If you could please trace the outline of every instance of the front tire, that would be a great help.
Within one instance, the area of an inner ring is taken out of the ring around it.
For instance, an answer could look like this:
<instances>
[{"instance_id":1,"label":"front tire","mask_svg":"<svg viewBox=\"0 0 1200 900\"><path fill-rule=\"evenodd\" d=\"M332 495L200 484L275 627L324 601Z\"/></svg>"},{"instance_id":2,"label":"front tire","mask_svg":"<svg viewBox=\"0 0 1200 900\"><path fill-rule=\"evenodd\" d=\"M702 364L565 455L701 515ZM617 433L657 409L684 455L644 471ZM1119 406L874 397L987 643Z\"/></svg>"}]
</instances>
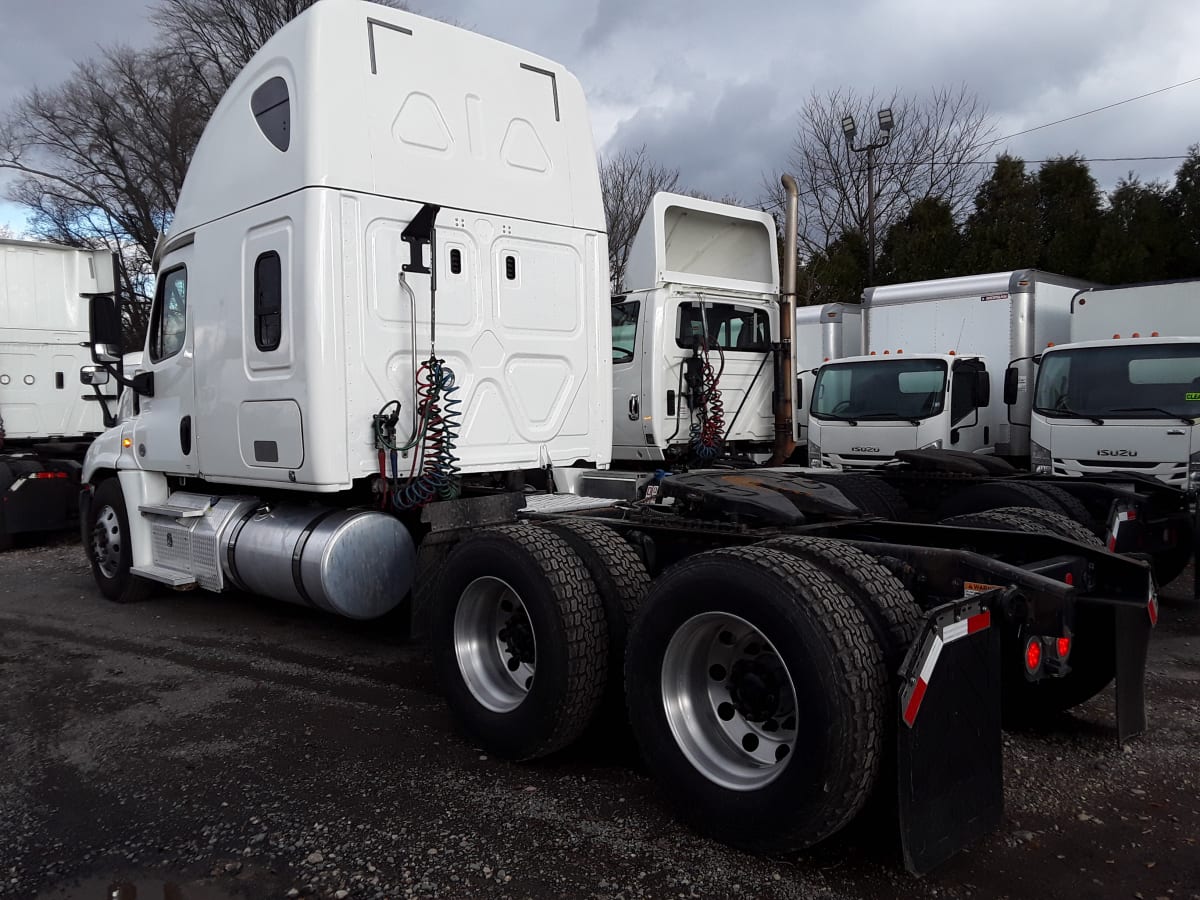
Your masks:
<instances>
[{"instance_id":1,"label":"front tire","mask_svg":"<svg viewBox=\"0 0 1200 900\"><path fill-rule=\"evenodd\" d=\"M85 545L94 578L102 594L111 601L121 603L137 602L146 599L153 590L153 583L133 574L129 522L125 499L118 479L112 476L96 485L89 509L85 532Z\"/></svg>"},{"instance_id":2,"label":"front tire","mask_svg":"<svg viewBox=\"0 0 1200 900\"><path fill-rule=\"evenodd\" d=\"M752 850L785 851L809 847L838 831L862 808L879 775L887 682L882 653L860 608L846 591L820 567L785 552L762 546L705 552L676 564L653 584L629 639L625 673L631 725L648 767L685 822L722 842Z\"/></svg>"},{"instance_id":3,"label":"front tire","mask_svg":"<svg viewBox=\"0 0 1200 900\"><path fill-rule=\"evenodd\" d=\"M592 720L606 686L608 643L603 604L583 561L559 535L533 525L521 524L479 531L460 542L448 555L438 579L431 626L435 668L450 707L464 731L492 754L515 760L531 760L561 749L576 739Z\"/></svg>"}]
</instances>

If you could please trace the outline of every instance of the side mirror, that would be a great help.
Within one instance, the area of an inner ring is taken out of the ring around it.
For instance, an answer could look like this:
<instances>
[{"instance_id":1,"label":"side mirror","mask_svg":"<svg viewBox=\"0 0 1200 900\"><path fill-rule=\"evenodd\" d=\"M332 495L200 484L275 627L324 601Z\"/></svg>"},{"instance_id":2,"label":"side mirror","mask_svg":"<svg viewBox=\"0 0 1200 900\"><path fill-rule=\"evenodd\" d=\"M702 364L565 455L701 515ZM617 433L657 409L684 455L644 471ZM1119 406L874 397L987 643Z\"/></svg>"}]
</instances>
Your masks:
<instances>
[{"instance_id":1,"label":"side mirror","mask_svg":"<svg viewBox=\"0 0 1200 900\"><path fill-rule=\"evenodd\" d=\"M94 362L101 364L109 364L118 363L121 358L121 329L115 301L111 295L96 295L91 298L89 309L89 327L91 354Z\"/></svg>"},{"instance_id":2,"label":"side mirror","mask_svg":"<svg viewBox=\"0 0 1200 900\"><path fill-rule=\"evenodd\" d=\"M108 384L110 380L110 373L105 369L100 366L85 366L80 368L80 383L84 385L98 387Z\"/></svg>"},{"instance_id":3,"label":"side mirror","mask_svg":"<svg viewBox=\"0 0 1200 900\"><path fill-rule=\"evenodd\" d=\"M953 445L959 443L960 437L960 429L956 428L952 430L950 436L950 443Z\"/></svg>"},{"instance_id":4,"label":"side mirror","mask_svg":"<svg viewBox=\"0 0 1200 900\"><path fill-rule=\"evenodd\" d=\"M1017 400L1018 386L1018 373L1016 368L1010 367L1005 371L1004 388L1004 393L1003 398L1006 405L1011 406L1015 404Z\"/></svg>"},{"instance_id":5,"label":"side mirror","mask_svg":"<svg viewBox=\"0 0 1200 900\"><path fill-rule=\"evenodd\" d=\"M989 405L990 401L990 374L985 370L977 372L974 393L975 406L980 407L985 407Z\"/></svg>"}]
</instances>

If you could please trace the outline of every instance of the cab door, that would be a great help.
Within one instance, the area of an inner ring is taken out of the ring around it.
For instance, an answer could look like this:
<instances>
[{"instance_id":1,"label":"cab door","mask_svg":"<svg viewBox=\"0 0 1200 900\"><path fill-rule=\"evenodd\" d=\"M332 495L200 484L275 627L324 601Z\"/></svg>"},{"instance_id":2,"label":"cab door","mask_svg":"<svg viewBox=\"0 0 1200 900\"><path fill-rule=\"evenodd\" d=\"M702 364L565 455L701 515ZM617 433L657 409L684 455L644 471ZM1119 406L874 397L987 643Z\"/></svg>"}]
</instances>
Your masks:
<instances>
[{"instance_id":1,"label":"cab door","mask_svg":"<svg viewBox=\"0 0 1200 900\"><path fill-rule=\"evenodd\" d=\"M951 431L949 448L971 452L992 452L993 430L994 423L990 415L990 377L985 360L980 358L964 358L955 361L951 369L950 404Z\"/></svg>"},{"instance_id":2,"label":"cab door","mask_svg":"<svg viewBox=\"0 0 1200 900\"><path fill-rule=\"evenodd\" d=\"M643 302L643 294L617 299L611 304L612 338L613 401L613 440L614 456L623 459L645 458L646 449L642 416L650 411L643 412L643 343L646 330L642 319L651 313L650 304Z\"/></svg>"},{"instance_id":3,"label":"cab door","mask_svg":"<svg viewBox=\"0 0 1200 900\"><path fill-rule=\"evenodd\" d=\"M189 264L192 258L192 247L188 246L169 255L160 268L147 336L146 351L140 370L153 372L153 395L139 397L139 413L134 422L134 449L139 467L147 470L172 474L195 474L199 471L195 419L194 315L189 309Z\"/></svg>"}]
</instances>

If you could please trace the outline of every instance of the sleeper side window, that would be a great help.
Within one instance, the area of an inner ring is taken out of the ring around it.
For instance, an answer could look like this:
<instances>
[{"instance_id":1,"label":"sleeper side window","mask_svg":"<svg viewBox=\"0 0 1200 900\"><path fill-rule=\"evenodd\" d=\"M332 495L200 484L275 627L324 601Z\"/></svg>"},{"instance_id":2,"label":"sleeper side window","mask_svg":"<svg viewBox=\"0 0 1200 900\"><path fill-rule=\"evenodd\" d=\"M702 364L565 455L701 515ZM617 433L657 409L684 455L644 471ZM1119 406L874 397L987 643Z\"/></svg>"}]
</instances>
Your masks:
<instances>
[{"instance_id":1,"label":"sleeper side window","mask_svg":"<svg viewBox=\"0 0 1200 900\"><path fill-rule=\"evenodd\" d=\"M251 98L251 110L260 129L266 138L278 149L286 152L290 145L291 120L290 111L290 97L287 84L283 78L276 76L266 81L255 90Z\"/></svg>"},{"instance_id":2,"label":"sleeper side window","mask_svg":"<svg viewBox=\"0 0 1200 900\"><path fill-rule=\"evenodd\" d=\"M282 305L282 276L280 256L275 250L260 254L255 263L254 272L254 329L255 343L258 350L266 352L278 349L281 341Z\"/></svg>"}]
</instances>

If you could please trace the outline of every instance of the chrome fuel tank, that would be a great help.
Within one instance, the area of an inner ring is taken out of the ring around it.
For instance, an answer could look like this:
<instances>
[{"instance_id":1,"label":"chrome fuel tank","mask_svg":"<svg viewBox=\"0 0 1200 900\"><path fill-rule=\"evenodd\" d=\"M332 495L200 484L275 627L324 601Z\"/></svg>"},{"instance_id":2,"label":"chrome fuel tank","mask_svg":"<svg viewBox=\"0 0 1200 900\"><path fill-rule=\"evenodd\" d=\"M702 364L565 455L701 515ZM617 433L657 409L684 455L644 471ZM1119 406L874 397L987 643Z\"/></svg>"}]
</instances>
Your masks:
<instances>
[{"instance_id":1,"label":"chrome fuel tank","mask_svg":"<svg viewBox=\"0 0 1200 900\"><path fill-rule=\"evenodd\" d=\"M282 600L310 606L353 619L371 619L387 613L401 601L413 583L415 569L415 545L409 532L399 521L386 513L284 505L250 512L228 530L222 564L229 579L244 590Z\"/></svg>"}]
</instances>

